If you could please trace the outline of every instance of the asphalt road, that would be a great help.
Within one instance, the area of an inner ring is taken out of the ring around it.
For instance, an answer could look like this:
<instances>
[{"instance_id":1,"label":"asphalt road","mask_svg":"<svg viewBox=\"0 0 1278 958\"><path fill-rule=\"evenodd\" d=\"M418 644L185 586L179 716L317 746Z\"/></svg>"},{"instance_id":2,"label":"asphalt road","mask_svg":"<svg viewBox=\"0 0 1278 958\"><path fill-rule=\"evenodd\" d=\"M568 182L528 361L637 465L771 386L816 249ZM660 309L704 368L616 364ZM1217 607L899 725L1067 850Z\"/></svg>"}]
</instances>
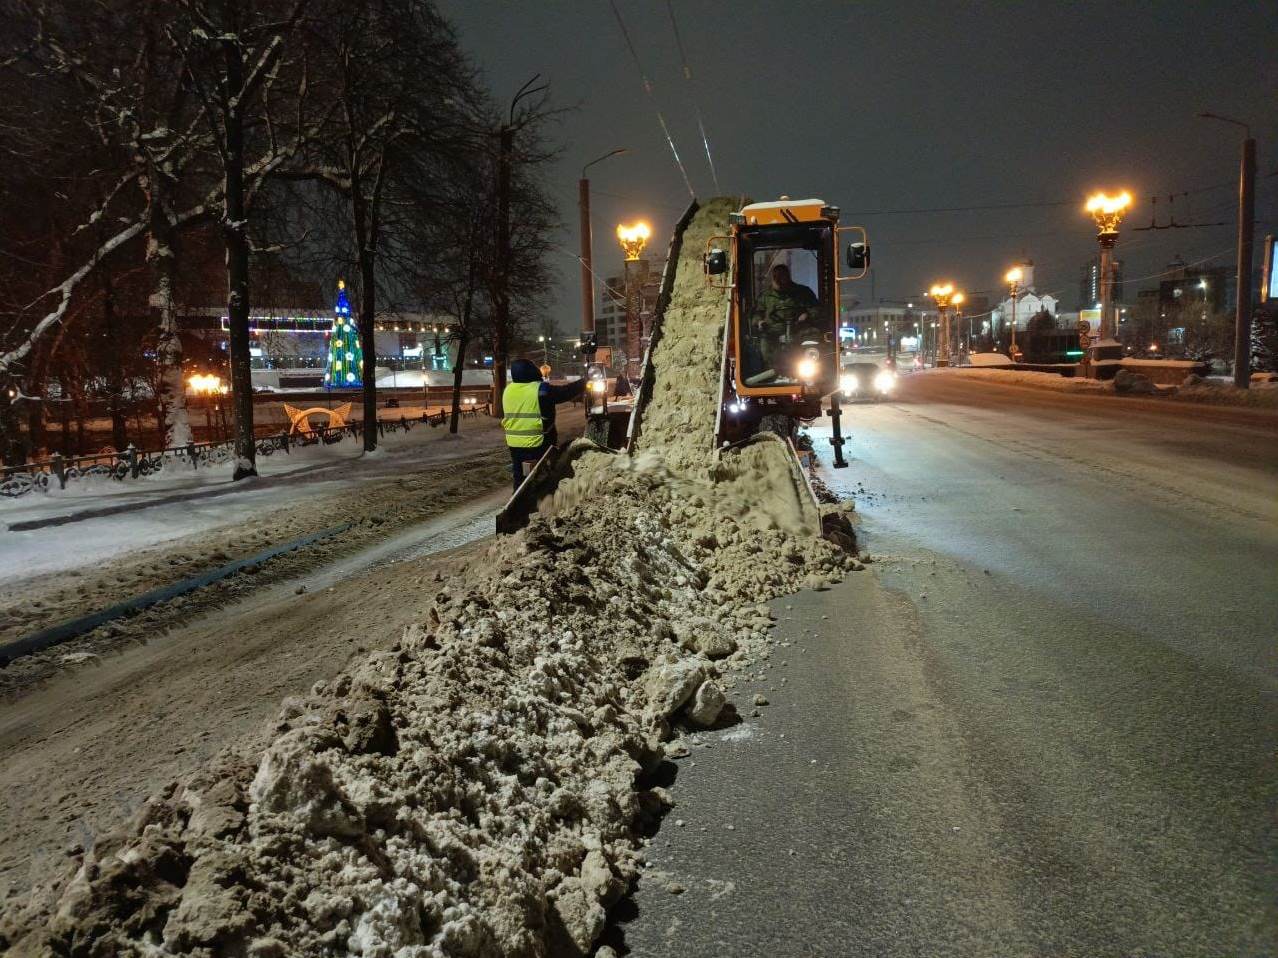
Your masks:
<instances>
[{"instance_id":1,"label":"asphalt road","mask_svg":"<svg viewBox=\"0 0 1278 958\"><path fill-rule=\"evenodd\" d=\"M837 588L780 601L779 649L733 697L746 708L743 725L696 736L675 775L676 805L652 840L649 870L609 935L616 950L639 955L1008 956L1278 956L1278 420L1242 411L982 384L943 373L907 378L896 401L850 411L852 468L824 475L859 501L862 541L878 561ZM757 690L771 701L753 717L748 702Z\"/></svg>"}]
</instances>

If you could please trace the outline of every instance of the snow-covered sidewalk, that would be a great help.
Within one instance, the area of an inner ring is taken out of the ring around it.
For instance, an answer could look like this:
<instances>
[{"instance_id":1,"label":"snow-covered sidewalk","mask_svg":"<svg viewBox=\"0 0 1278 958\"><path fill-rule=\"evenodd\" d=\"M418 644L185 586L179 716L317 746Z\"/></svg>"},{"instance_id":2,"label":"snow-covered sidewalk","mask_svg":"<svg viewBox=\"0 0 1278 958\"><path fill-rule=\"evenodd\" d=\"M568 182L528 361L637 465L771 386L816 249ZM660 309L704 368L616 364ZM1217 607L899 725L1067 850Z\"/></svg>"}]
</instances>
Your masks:
<instances>
[{"instance_id":1,"label":"snow-covered sidewalk","mask_svg":"<svg viewBox=\"0 0 1278 958\"><path fill-rule=\"evenodd\" d=\"M237 524L249 529L258 518L349 488L354 495L361 484L499 450L503 442L498 422L487 418L466 419L458 435L452 436L445 427L422 426L405 433L387 433L376 452L365 456L357 439L258 457L259 478L232 482L230 463L196 470L176 463L154 476L118 481L107 478L77 481L67 487L0 502L0 521L9 529L0 539L0 588L16 578L102 563L120 554L140 550L226 525Z\"/></svg>"}]
</instances>

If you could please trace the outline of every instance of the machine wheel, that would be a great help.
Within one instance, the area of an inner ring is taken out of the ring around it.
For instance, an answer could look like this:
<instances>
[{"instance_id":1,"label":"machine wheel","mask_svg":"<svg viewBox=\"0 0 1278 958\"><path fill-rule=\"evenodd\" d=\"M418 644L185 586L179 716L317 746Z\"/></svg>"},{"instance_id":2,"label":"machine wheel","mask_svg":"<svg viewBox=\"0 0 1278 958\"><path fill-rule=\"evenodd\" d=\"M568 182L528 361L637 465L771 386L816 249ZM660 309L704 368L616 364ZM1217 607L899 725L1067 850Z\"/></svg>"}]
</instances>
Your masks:
<instances>
[{"instance_id":1,"label":"machine wheel","mask_svg":"<svg viewBox=\"0 0 1278 958\"><path fill-rule=\"evenodd\" d=\"M772 432L784 439L793 441L796 429L796 422L794 418L783 414L769 414L762 417L758 427L758 432Z\"/></svg>"}]
</instances>

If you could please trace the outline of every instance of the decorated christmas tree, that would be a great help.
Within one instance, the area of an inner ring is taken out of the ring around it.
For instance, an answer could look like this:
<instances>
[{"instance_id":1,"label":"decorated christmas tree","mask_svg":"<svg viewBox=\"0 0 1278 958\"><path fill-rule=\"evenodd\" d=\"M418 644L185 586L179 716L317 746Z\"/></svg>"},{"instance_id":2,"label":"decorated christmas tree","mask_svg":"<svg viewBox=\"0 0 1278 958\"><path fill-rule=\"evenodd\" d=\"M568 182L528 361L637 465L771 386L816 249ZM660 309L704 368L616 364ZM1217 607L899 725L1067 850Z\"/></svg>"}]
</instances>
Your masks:
<instances>
[{"instance_id":1,"label":"decorated christmas tree","mask_svg":"<svg viewBox=\"0 0 1278 958\"><path fill-rule=\"evenodd\" d=\"M324 381L326 387L357 387L362 385L361 377L363 361L363 355L358 333L351 317L351 309L343 281L339 280L334 323L329 343L328 358Z\"/></svg>"}]
</instances>

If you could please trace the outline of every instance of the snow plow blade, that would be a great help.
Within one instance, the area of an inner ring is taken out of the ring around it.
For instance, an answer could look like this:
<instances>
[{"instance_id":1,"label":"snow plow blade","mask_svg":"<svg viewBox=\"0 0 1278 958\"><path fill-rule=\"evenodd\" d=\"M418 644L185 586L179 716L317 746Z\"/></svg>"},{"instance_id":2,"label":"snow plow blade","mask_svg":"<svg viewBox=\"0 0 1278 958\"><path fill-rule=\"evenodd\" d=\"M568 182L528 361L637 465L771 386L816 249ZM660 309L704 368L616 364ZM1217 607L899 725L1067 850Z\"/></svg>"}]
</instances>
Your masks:
<instances>
[{"instance_id":1,"label":"snow plow blade","mask_svg":"<svg viewBox=\"0 0 1278 958\"><path fill-rule=\"evenodd\" d=\"M796 518L803 529L820 538L824 532L821 510L818 499L791 441L771 432L760 432L740 442L716 449L714 474L717 480L731 478L733 460L737 457L766 451L765 455L783 461L787 482L781 482L775 474L776 470L771 470L777 483L775 491L777 495L788 498L792 496Z\"/></svg>"},{"instance_id":2,"label":"snow plow blade","mask_svg":"<svg viewBox=\"0 0 1278 958\"><path fill-rule=\"evenodd\" d=\"M562 450L551 448L542 457L496 516L496 534L501 535L510 534L525 526L544 498L552 494L563 479L573 474L572 464L584 454L590 452L615 453L617 452L585 438L575 440Z\"/></svg>"}]
</instances>

